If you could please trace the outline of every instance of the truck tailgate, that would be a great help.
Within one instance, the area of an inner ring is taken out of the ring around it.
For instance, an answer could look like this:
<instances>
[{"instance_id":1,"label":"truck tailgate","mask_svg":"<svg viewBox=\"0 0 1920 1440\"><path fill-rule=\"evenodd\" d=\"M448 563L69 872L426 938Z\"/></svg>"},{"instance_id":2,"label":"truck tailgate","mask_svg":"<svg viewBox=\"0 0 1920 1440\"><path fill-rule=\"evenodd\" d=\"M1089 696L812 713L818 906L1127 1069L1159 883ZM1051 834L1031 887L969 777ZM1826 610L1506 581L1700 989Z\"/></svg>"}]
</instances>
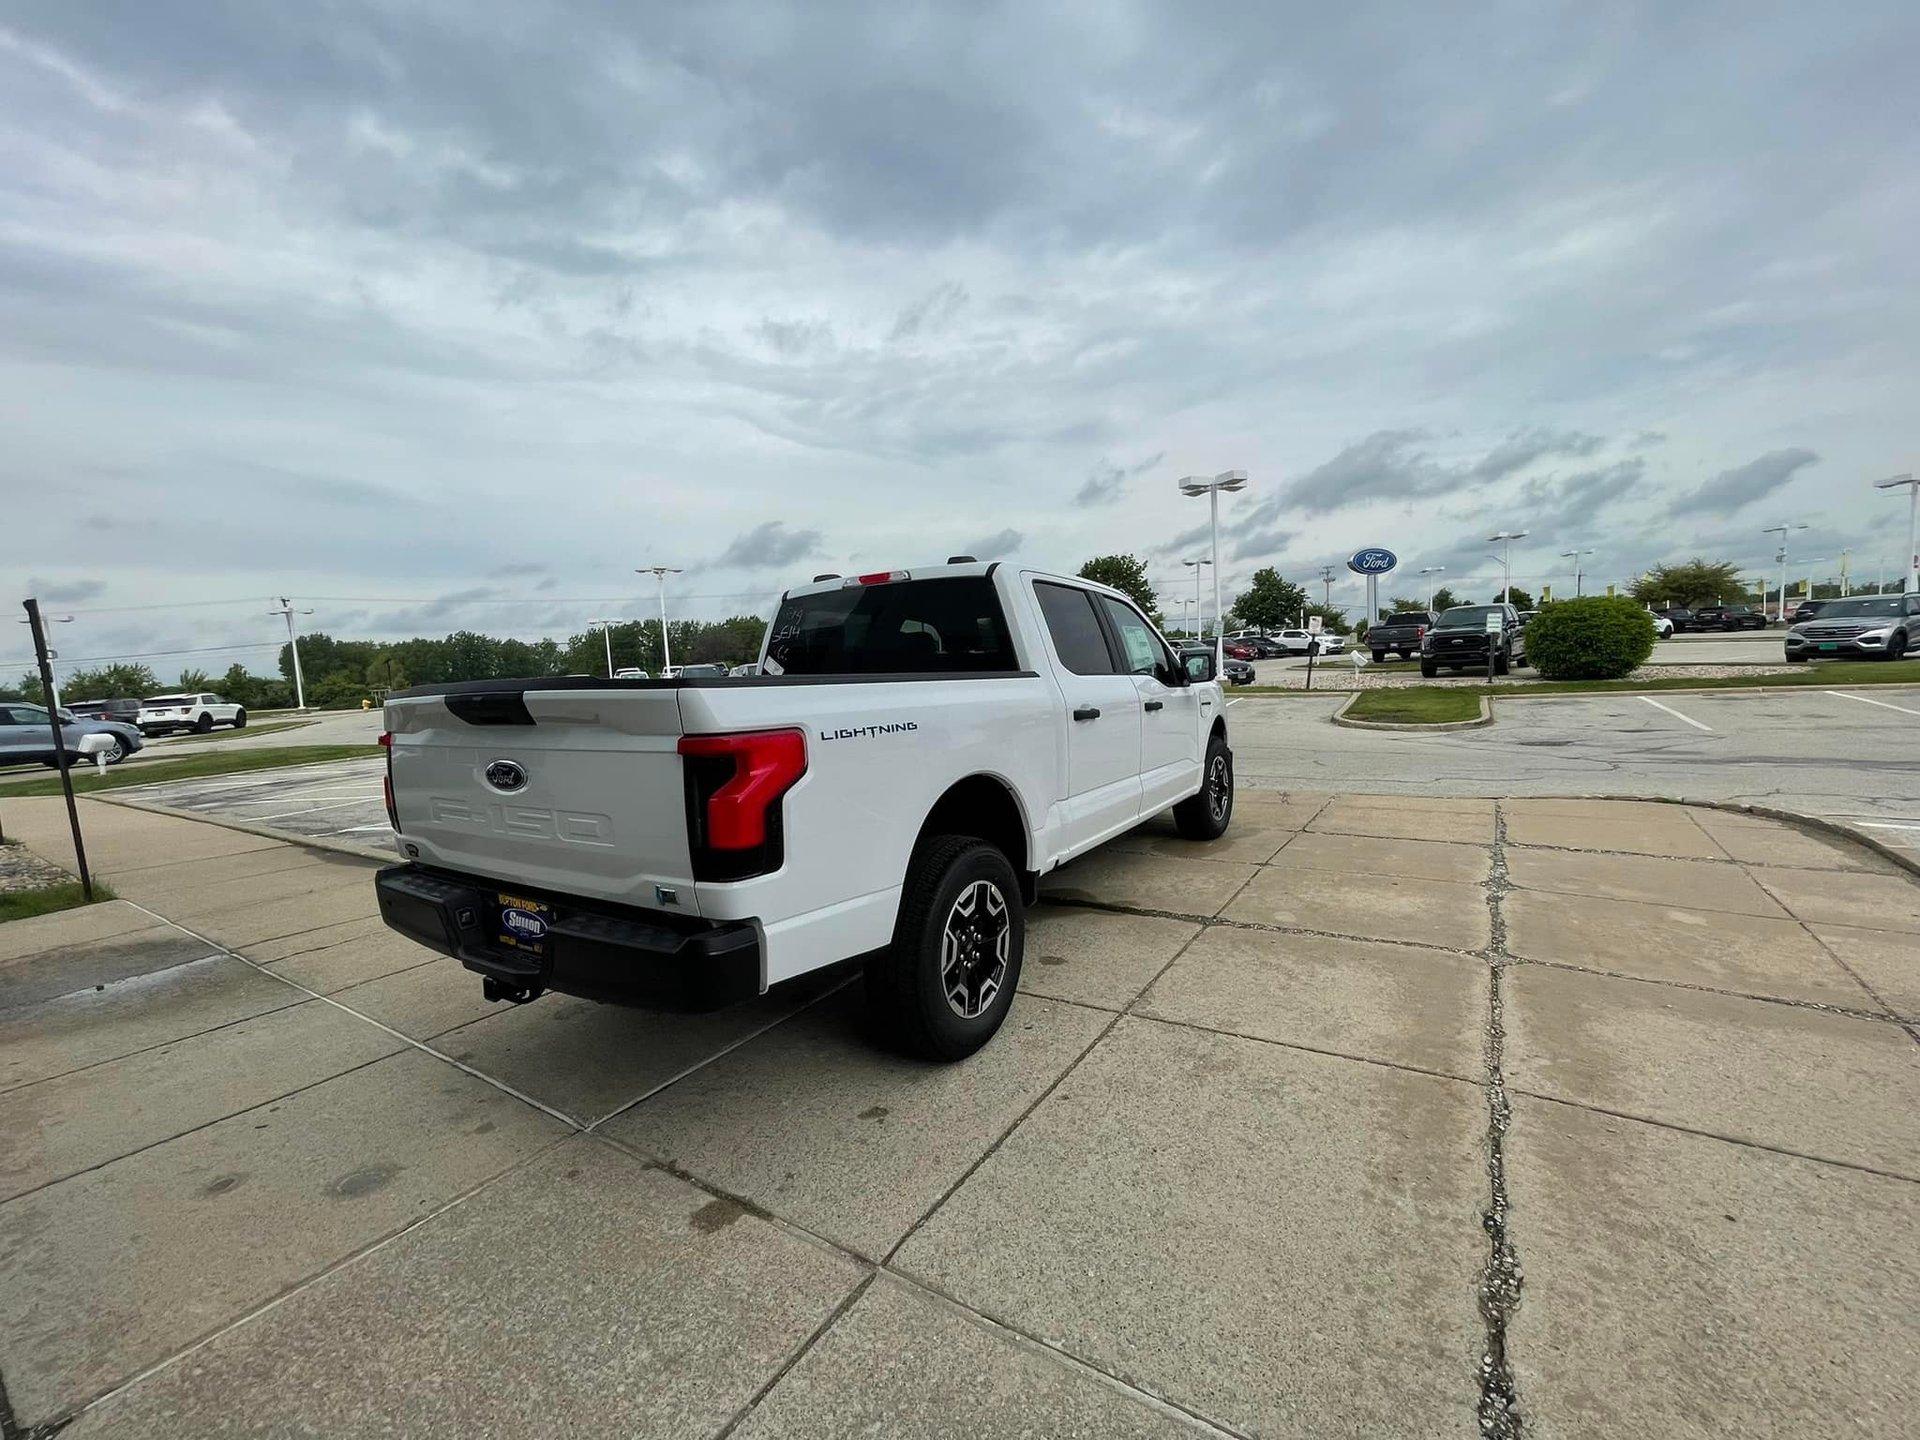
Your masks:
<instances>
[{"instance_id":1,"label":"truck tailgate","mask_svg":"<svg viewBox=\"0 0 1920 1440\"><path fill-rule=\"evenodd\" d=\"M411 859L463 873L498 879L510 886L580 895L692 915L699 913L691 873L682 761L676 749L682 730L678 692L673 687L539 690L536 680L519 689L493 689L479 695L437 694L391 699L385 708L399 836Z\"/></svg>"}]
</instances>

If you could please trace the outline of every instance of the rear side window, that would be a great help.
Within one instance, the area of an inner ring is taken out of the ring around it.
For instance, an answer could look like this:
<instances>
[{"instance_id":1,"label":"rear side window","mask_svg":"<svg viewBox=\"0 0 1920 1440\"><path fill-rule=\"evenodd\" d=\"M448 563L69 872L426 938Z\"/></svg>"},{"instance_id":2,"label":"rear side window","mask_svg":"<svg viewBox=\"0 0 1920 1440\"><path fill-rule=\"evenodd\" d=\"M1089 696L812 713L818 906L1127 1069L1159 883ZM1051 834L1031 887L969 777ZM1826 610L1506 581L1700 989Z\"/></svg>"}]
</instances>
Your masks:
<instances>
[{"instance_id":1,"label":"rear side window","mask_svg":"<svg viewBox=\"0 0 1920 1440\"><path fill-rule=\"evenodd\" d=\"M1095 610L1093 594L1080 588L1036 581L1035 592L1056 650L1063 665L1073 673L1085 675L1119 673Z\"/></svg>"},{"instance_id":2,"label":"rear side window","mask_svg":"<svg viewBox=\"0 0 1920 1440\"><path fill-rule=\"evenodd\" d=\"M993 582L981 575L868 585L853 585L784 599L771 627L766 670L773 675L931 674L1015 671L1018 667Z\"/></svg>"}]
</instances>

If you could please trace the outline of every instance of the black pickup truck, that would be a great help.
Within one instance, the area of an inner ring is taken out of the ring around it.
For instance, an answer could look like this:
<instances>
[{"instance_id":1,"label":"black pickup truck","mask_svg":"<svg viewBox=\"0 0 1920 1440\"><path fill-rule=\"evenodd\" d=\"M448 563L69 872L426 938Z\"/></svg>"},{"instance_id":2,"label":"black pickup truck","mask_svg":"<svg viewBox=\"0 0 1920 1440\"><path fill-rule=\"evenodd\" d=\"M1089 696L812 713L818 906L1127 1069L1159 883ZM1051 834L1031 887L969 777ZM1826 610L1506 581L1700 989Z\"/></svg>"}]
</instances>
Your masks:
<instances>
[{"instance_id":1,"label":"black pickup truck","mask_svg":"<svg viewBox=\"0 0 1920 1440\"><path fill-rule=\"evenodd\" d=\"M1505 674L1513 667L1528 664L1525 653L1525 627L1513 605L1456 606L1442 613L1423 638L1421 650L1421 670L1424 677L1433 678L1441 668L1486 670L1491 644L1494 674ZM1487 629L1488 616L1498 617L1498 631Z\"/></svg>"},{"instance_id":2,"label":"black pickup truck","mask_svg":"<svg viewBox=\"0 0 1920 1440\"><path fill-rule=\"evenodd\" d=\"M1424 610L1397 612L1382 619L1368 628L1366 640L1373 662L1380 663L1391 652L1404 659L1420 653L1422 639L1435 622L1432 614Z\"/></svg>"}]
</instances>

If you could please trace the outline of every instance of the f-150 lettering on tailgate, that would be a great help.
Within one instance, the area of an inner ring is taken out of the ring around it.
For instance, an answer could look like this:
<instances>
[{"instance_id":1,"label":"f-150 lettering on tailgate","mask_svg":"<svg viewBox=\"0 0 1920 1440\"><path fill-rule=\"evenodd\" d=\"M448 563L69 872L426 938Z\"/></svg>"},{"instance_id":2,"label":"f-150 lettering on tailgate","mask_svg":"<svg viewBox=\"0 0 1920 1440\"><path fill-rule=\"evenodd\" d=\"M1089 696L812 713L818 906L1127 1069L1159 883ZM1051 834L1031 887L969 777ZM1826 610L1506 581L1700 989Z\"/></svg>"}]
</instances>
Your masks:
<instances>
[{"instance_id":1,"label":"f-150 lettering on tailgate","mask_svg":"<svg viewBox=\"0 0 1920 1440\"><path fill-rule=\"evenodd\" d=\"M433 822L490 831L511 836L593 845L613 845L615 836L609 815L550 809L520 805L496 805L478 806L456 797L431 797L428 810Z\"/></svg>"}]
</instances>

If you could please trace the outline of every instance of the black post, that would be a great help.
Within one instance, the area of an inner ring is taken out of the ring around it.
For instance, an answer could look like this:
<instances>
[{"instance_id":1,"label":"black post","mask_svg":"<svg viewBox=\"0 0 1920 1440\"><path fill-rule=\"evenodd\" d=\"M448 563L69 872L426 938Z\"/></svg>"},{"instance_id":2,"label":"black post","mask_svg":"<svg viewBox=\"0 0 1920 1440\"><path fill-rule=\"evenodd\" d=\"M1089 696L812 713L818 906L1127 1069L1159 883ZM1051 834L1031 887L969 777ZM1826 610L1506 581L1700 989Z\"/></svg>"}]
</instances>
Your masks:
<instances>
[{"instance_id":1,"label":"black post","mask_svg":"<svg viewBox=\"0 0 1920 1440\"><path fill-rule=\"evenodd\" d=\"M1312 684L1314 661L1319 649L1318 640L1310 637L1308 649L1308 662L1305 689L1310 692Z\"/></svg>"},{"instance_id":2,"label":"black post","mask_svg":"<svg viewBox=\"0 0 1920 1440\"><path fill-rule=\"evenodd\" d=\"M68 757L61 728L45 634L37 600L30 598L24 601L50 721L57 767L68 813L84 895L87 902L93 902L93 889L68 764Z\"/></svg>"}]
</instances>

